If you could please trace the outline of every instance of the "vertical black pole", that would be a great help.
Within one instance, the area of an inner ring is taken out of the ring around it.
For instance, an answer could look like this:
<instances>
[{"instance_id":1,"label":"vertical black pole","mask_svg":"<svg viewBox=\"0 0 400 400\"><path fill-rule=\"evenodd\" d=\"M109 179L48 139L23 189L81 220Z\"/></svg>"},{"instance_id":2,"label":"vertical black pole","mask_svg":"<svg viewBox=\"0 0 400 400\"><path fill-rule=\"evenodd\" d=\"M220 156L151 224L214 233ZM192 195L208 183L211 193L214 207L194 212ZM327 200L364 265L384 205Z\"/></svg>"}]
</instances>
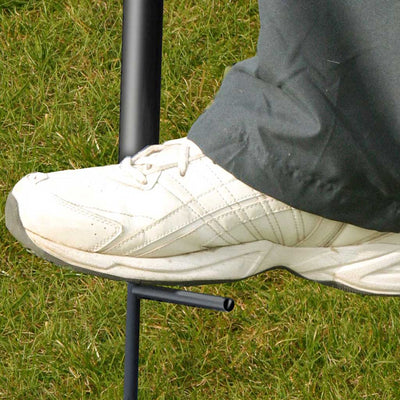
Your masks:
<instances>
[{"instance_id":1,"label":"vertical black pole","mask_svg":"<svg viewBox=\"0 0 400 400\"><path fill-rule=\"evenodd\" d=\"M147 145L159 143L159 126L161 75L163 0L124 0L123 10L122 59L121 82L120 115L119 146L119 160L134 154ZM139 345L140 299L133 293L132 284L128 283L126 330L124 400L136 400L138 395L138 365Z\"/></svg>"},{"instance_id":2,"label":"vertical black pole","mask_svg":"<svg viewBox=\"0 0 400 400\"><path fill-rule=\"evenodd\" d=\"M124 0L123 21L122 52L121 94L120 109L120 126L119 149L120 159L134 154L147 145L158 143L159 139L160 96L161 78L162 34L163 0Z\"/></svg>"},{"instance_id":3,"label":"vertical black pole","mask_svg":"<svg viewBox=\"0 0 400 400\"><path fill-rule=\"evenodd\" d=\"M138 376L139 354L140 316L140 299L133 292L131 283L128 283L127 307L126 328L125 355L125 367L124 390L124 400L136 400L138 397Z\"/></svg>"}]
</instances>

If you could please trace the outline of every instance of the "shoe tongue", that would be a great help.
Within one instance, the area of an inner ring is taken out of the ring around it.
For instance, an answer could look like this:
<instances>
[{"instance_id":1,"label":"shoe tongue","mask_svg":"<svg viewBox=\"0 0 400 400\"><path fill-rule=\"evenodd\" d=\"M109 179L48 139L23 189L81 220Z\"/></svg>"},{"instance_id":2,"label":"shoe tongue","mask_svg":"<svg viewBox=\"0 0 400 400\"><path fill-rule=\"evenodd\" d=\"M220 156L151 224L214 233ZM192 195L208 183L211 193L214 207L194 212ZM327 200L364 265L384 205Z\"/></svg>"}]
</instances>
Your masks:
<instances>
[{"instance_id":1,"label":"shoe tongue","mask_svg":"<svg viewBox=\"0 0 400 400\"><path fill-rule=\"evenodd\" d=\"M189 154L191 157L200 155L202 152L200 148L196 144L185 137L185 138L176 139L168 141L161 145L155 145L145 148L142 152L138 154L134 164L138 166L148 164L160 166L178 163L181 158L187 154L184 150L190 148Z\"/></svg>"},{"instance_id":2,"label":"shoe tongue","mask_svg":"<svg viewBox=\"0 0 400 400\"><path fill-rule=\"evenodd\" d=\"M179 154L179 150L182 142L174 141L165 142L168 144L158 145L152 145L144 149L135 157L134 164L138 166L147 164L160 165L175 163L178 161ZM172 142L178 142L175 144Z\"/></svg>"},{"instance_id":3,"label":"shoe tongue","mask_svg":"<svg viewBox=\"0 0 400 400\"><path fill-rule=\"evenodd\" d=\"M145 164L162 165L175 163L178 161L179 153L179 148L176 146L170 146L172 147L167 147L159 151L157 151L149 155L139 159L137 162L139 164Z\"/></svg>"}]
</instances>

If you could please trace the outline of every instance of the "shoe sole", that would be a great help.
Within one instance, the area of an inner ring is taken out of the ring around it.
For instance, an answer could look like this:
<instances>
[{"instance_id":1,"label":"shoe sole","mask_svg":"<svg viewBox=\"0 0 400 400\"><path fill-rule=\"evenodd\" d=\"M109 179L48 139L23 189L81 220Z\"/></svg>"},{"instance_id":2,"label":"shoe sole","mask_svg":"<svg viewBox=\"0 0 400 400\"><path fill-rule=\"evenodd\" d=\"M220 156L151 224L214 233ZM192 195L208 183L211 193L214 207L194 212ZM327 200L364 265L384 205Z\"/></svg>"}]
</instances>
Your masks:
<instances>
[{"instance_id":1,"label":"shoe sole","mask_svg":"<svg viewBox=\"0 0 400 400\"><path fill-rule=\"evenodd\" d=\"M75 270L116 280L121 280L139 283L193 285L241 280L266 271L279 268L287 270L303 278L348 291L362 294L396 296L400 296L400 246L389 244L367 244L329 248L310 248L288 247L273 243L266 240L206 250L198 252L163 258L140 258L91 253L67 247L51 241L25 229L20 218L17 201L11 192L5 205L6 226L16 239L39 256L58 265L70 267Z\"/></svg>"}]
</instances>

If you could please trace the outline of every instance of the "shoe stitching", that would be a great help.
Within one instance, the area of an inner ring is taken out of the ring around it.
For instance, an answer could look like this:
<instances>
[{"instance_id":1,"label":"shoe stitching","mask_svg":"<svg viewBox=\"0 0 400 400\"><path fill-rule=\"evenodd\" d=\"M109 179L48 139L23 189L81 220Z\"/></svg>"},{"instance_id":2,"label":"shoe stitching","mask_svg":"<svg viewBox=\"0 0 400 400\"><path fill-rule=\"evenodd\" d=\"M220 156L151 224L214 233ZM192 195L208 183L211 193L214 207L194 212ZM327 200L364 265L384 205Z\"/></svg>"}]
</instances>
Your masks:
<instances>
[{"instance_id":1,"label":"shoe stitching","mask_svg":"<svg viewBox=\"0 0 400 400\"><path fill-rule=\"evenodd\" d=\"M309 234L302 239L299 243L297 243L296 247L302 247L301 245L305 242L310 239L319 228L321 225L323 221L323 218L321 217L319 217L317 222L314 227Z\"/></svg>"},{"instance_id":2,"label":"shoe stitching","mask_svg":"<svg viewBox=\"0 0 400 400\"><path fill-rule=\"evenodd\" d=\"M217 229L213 226L212 226L210 222L214 222L213 220L207 221L203 218L207 215L207 211L201 203L182 185L173 177L171 176L169 177L176 182L179 186L180 185L183 190L188 194L191 199L186 205L198 216L198 219L202 220L204 225L208 226L215 234L219 233ZM193 207L192 207L191 203L194 203L196 205L200 208L200 212ZM229 236L236 242L235 238L230 235ZM219 225L218 227L223 230L223 227L218 224ZM224 239L227 243L228 244L232 244L234 243L230 243L225 239ZM171 193L172 195L176 196L175 194ZM164 189L168 190L167 188Z\"/></svg>"},{"instance_id":3,"label":"shoe stitching","mask_svg":"<svg viewBox=\"0 0 400 400\"><path fill-rule=\"evenodd\" d=\"M127 244L131 241L133 241L140 235L156 227L168 219L179 213L182 209L186 207L186 204L182 204L182 205L174 210L163 217L155 221L144 229L142 229L111 248L108 250L114 249L118 249ZM195 199L191 195L192 199L190 202L196 201L198 203L200 199L204 197L214 191L216 187L213 187L200 195ZM184 226L192 223L199 219L196 217L186 221L183 225L173 228L176 229L180 229ZM238 201L242 201L254 198L254 193L244 195L240 197ZM207 210L207 214L210 214L214 212L223 208L218 205L216 207L211 209ZM133 252L142 247L141 246L136 246L132 251ZM177 182L179 186L187 190L180 182ZM227 182L232 182L237 179L233 177ZM165 190L165 186L161 184L160 179L157 184L162 186ZM202 160L200 158L193 162L199 162ZM168 234L172 233L175 230L170 230ZM263 196L260 192L260 194L256 195L260 197ZM270 212L273 213L271 206L270 208ZM277 225L280 231L279 223ZM276 211L280 211L277 208ZM151 242L146 243L146 245Z\"/></svg>"},{"instance_id":4,"label":"shoe stitching","mask_svg":"<svg viewBox=\"0 0 400 400\"><path fill-rule=\"evenodd\" d=\"M111 240L114 239L115 235L119 232L121 232L121 226L117 223L113 221L110 221L104 217L98 215L87 211L76 204L67 201L56 195L53 196L64 206L72 211L87 217L91 219L109 226L113 229L113 232L106 237L106 238L101 241L99 241L94 245L88 249L88 251L95 252L101 249L106 244Z\"/></svg>"},{"instance_id":5,"label":"shoe stitching","mask_svg":"<svg viewBox=\"0 0 400 400\"><path fill-rule=\"evenodd\" d=\"M220 233L209 223L204 220L204 216L209 215L209 210L206 209L192 193L188 191L189 190L172 176L168 177L174 181L179 186L180 186L183 191L188 194L191 199L190 203L194 202L201 210L203 212L197 213L202 220L217 234L225 234L235 243L231 243L225 238L223 238L228 245L232 245L239 242L237 239L224 229L224 227L216 221L219 229L220 227ZM195 211L192 207L188 204L191 209ZM215 186L214 188L212 191L215 191ZM213 222L211 219L209 222ZM173 193L170 194L174 195Z\"/></svg>"},{"instance_id":6,"label":"shoe stitching","mask_svg":"<svg viewBox=\"0 0 400 400\"><path fill-rule=\"evenodd\" d=\"M341 224L340 223L336 221L328 220L322 217L320 217L320 223L319 228L323 227L322 228L322 232L319 236L319 241L317 237L316 243L312 245L318 247L327 247L326 245L329 241L330 237L335 234L335 231L331 232L328 231L331 230L339 229L338 228L337 224ZM333 227L329 227L329 225L332 225L333 223ZM327 232L323 233L324 229ZM328 225L326 228L327 223Z\"/></svg>"},{"instance_id":7,"label":"shoe stitching","mask_svg":"<svg viewBox=\"0 0 400 400\"><path fill-rule=\"evenodd\" d=\"M174 215L179 213L183 207L179 207L179 208L170 213L166 216L158 220L154 223L144 229L141 229L131 236L127 238L111 249L118 249L132 241L133 241L139 236L155 228L169 218L173 217ZM141 242L141 244L131 249L128 254L130 254L139 249L145 246L153 241L158 240L164 236L162 235L167 235L175 231L173 230L179 229L200 219L196 216L196 217L191 219L180 226L176 227L170 231L165 232L160 236L155 237L152 241Z\"/></svg>"},{"instance_id":8,"label":"shoe stitching","mask_svg":"<svg viewBox=\"0 0 400 400\"><path fill-rule=\"evenodd\" d=\"M141 229L134 234L125 239L124 240L113 247L111 248L116 249L120 248L124 245L130 241L133 240L139 235L153 228L154 228L166 220L173 217L174 215L179 213L181 210L185 208L187 204L182 202L181 199L177 198L174 194L175 199L176 197L181 204L181 205L168 213L162 217L158 219L156 219L148 226L144 229ZM165 190L166 190L165 186L161 185L159 181L158 184L159 185ZM188 223L189 223L193 222L189 219ZM171 193L168 189L167 192ZM197 219L195 218L193 220L194 221Z\"/></svg>"},{"instance_id":9,"label":"shoe stitching","mask_svg":"<svg viewBox=\"0 0 400 400\"><path fill-rule=\"evenodd\" d=\"M169 179L171 179L186 193L187 193L192 200L190 201L197 204L204 214L205 215L209 215L215 211L220 210L230 205L226 203L225 198L218 192L218 188L214 185L212 188L198 196L194 196L180 181L176 180L174 176L168 175ZM225 202L225 204L223 207L219 206L213 209L208 209L201 204L200 199L211 193L216 191ZM234 237L230 233L226 231L224 227L218 223L217 224L220 229L220 234L226 234L230 239L234 243L230 243L227 239L223 239L229 244L233 244L241 242ZM233 182L234 180L233 178L227 182ZM213 230L217 233L218 233L214 228ZM249 195L248 198L252 198Z\"/></svg>"},{"instance_id":10,"label":"shoe stitching","mask_svg":"<svg viewBox=\"0 0 400 400\"><path fill-rule=\"evenodd\" d=\"M177 240L182 239L196 232L202 226L192 229L191 231L177 237L170 238L168 242L158 245L155 249L147 250L141 252L136 256L141 256L150 254L168 246ZM170 232L164 236L159 237L145 243L145 245L132 250L136 252L139 250L143 250L148 245L155 244L157 241L162 239L172 233L176 233L182 228L189 227L189 223L188 225L184 225ZM218 219L223 219L230 215L234 215L236 211L230 211L218 216L210 214L198 218L197 221L202 221L208 225L204 217L208 218L211 220L215 221ZM217 233L219 232L214 231L216 235L208 241L201 246L207 248L209 243L215 240L216 237L220 237L224 232ZM254 208L258 207L258 203L246 206L247 209ZM242 241L236 240L236 243L229 243L226 245L233 245L245 243ZM261 218L265 215L263 213L251 219L253 220ZM241 225L240 221L232 227L234 228ZM252 243L252 240L247 241ZM212 246L215 247L221 247L219 246ZM223 237L222 239L226 241Z\"/></svg>"},{"instance_id":11,"label":"shoe stitching","mask_svg":"<svg viewBox=\"0 0 400 400\"><path fill-rule=\"evenodd\" d=\"M112 248L113 249L118 249L131 241L133 241L139 236L155 228L166 220L171 218L178 213L187 206L191 207L189 203L194 201L193 196L190 196L193 198L187 203L183 204L179 207L174 210L145 228L140 230L133 235L127 238ZM176 226L172 229L154 238L150 241L143 242L139 245L134 247L128 254L131 254L136 251L146 246L152 242L163 238L167 236L175 231L180 229L187 225L191 224L196 221L200 220L205 217L200 217L196 211L196 216L186 221L181 225ZM216 210L221 209L221 207L217 207L208 213L216 212ZM166 190L165 186L159 182L158 184ZM217 233L214 228L210 227L215 233ZM211 190L206 193L212 192ZM182 203L180 199L178 200ZM209 224L206 225L210 226Z\"/></svg>"},{"instance_id":12,"label":"shoe stitching","mask_svg":"<svg viewBox=\"0 0 400 400\"><path fill-rule=\"evenodd\" d=\"M235 198L235 201L238 202L249 199L255 197L254 193L252 191L251 193L244 195L241 196L237 198ZM200 198L204 197L217 189L216 188L214 185L214 187L199 195L198 198ZM237 179L233 177L226 181L225 185L227 185L237 180ZM176 182L181 186L183 185L180 182ZM262 196L262 194L260 193L256 195L258 196ZM251 190L250 189L250 188L246 190L247 191ZM218 208L217 206L216 210Z\"/></svg>"},{"instance_id":13,"label":"shoe stitching","mask_svg":"<svg viewBox=\"0 0 400 400\"><path fill-rule=\"evenodd\" d=\"M320 229L327 221L330 222L339 223L336 221L329 221L322 217L319 217L317 222L315 226L307 236L296 245L296 247L307 247L302 245L311 239ZM317 240L314 244L313 242L313 247L329 247L328 243L331 237L335 236L338 232L334 232L332 233L328 233L327 235L320 237L320 240ZM340 230L342 226L335 228Z\"/></svg>"},{"instance_id":14,"label":"shoe stitching","mask_svg":"<svg viewBox=\"0 0 400 400\"><path fill-rule=\"evenodd\" d=\"M157 243L158 241L153 242L149 243L150 246L146 246L140 249L136 250L135 255L135 257L154 257L154 253L156 253L165 248L168 247L175 242L179 240L181 240L191 235L198 228L195 228L195 229L191 231L180 236L174 237L173 237L167 241L162 243ZM199 245L200 249L198 250L194 250L195 252L201 250L202 246ZM152 245L156 246L149 249ZM155 256L159 258L159 255ZM181 253L184 254L186 253Z\"/></svg>"},{"instance_id":15,"label":"shoe stitching","mask_svg":"<svg viewBox=\"0 0 400 400\"><path fill-rule=\"evenodd\" d=\"M258 198L258 202L261 206L263 208L264 212L263 214L267 221L275 237L275 243L281 243L283 242L279 240L278 235L276 229L273 224L267 211L264 202L265 204L265 199L261 198ZM262 235L261 235L262 237L264 236Z\"/></svg>"},{"instance_id":16,"label":"shoe stitching","mask_svg":"<svg viewBox=\"0 0 400 400\"><path fill-rule=\"evenodd\" d=\"M377 231L376 231L363 238L353 242L351 244L347 244L352 246L365 244L366 243L380 243L376 241L391 235L394 233L388 232L384 233ZM364 228L359 228L364 230L366 229ZM347 223L343 225L347 226Z\"/></svg>"},{"instance_id":17,"label":"shoe stitching","mask_svg":"<svg viewBox=\"0 0 400 400\"><path fill-rule=\"evenodd\" d=\"M135 240L138 236L145 233L145 232L155 228L162 223L168 219L179 213L182 209L186 207L186 205L178 208L171 212L167 215L159 219L154 223L144 229L142 229L126 239L115 246L113 248L117 249L130 242ZM191 224L194 222L203 219L197 216L190 219L181 225L176 226L169 231L163 233L163 235L157 237L151 240L153 241L158 240L168 235L173 232L182 228L187 225ZM135 247L130 253L135 251L144 246L140 245ZM142 245L148 245L151 241L147 241ZM214 212L215 210L211 211Z\"/></svg>"},{"instance_id":18,"label":"shoe stitching","mask_svg":"<svg viewBox=\"0 0 400 400\"><path fill-rule=\"evenodd\" d=\"M244 224L260 218L265 214L261 214L258 216L256 216L250 219L250 217L249 216L247 220L237 220L236 224L232 224L229 229L231 230L234 229L238 226L242 226ZM231 215L236 215L236 210L230 210L220 215L211 217L216 220L220 220L225 219ZM247 206L241 206L242 210L243 209L257 208L259 206L257 202L256 204L252 204ZM208 241L203 246L207 247L209 243L213 242L215 240L215 236ZM256 240L262 240L264 239L261 234L259 238L254 238L254 236L252 237ZM236 244L239 244L244 242L242 241L237 241L240 242ZM248 242L255 241L253 240L248 240Z\"/></svg>"},{"instance_id":19,"label":"shoe stitching","mask_svg":"<svg viewBox=\"0 0 400 400\"><path fill-rule=\"evenodd\" d=\"M262 240L264 239L263 236L259 230L253 223L254 218L250 216L247 212L248 209L246 208L242 208L241 211L242 211L246 218L244 218L243 221L250 226L254 231L255 232L251 232L251 233L255 240ZM257 203L257 207L259 207L259 203ZM250 228L247 229L250 231ZM265 215L263 213L263 215L261 217ZM247 217L247 223L246 220Z\"/></svg>"},{"instance_id":20,"label":"shoe stitching","mask_svg":"<svg viewBox=\"0 0 400 400\"><path fill-rule=\"evenodd\" d=\"M201 220L207 224L207 226L211 226L205 220L205 218L209 218L211 220L215 220L214 213L219 210L222 210L226 207L221 207L218 209L216 209L202 216L198 216L189 220L181 225L175 226L171 229L167 231L163 232L157 236L151 239L141 243L133 248L128 252L129 255L139 250L144 248L149 245L168 236L172 233L174 233L187 226L193 223ZM158 223L150 227L145 230L141 230L134 235L115 246L115 248L119 248L130 241L134 241L137 237L149 230L154 229L161 221L160 219ZM227 243L227 245L233 245L241 243L238 239L233 238L236 243ZM179 212L181 208L168 215L175 214ZM212 230L217 234L219 233L211 227ZM225 231L221 233L226 233Z\"/></svg>"},{"instance_id":21,"label":"shoe stitching","mask_svg":"<svg viewBox=\"0 0 400 400\"><path fill-rule=\"evenodd\" d=\"M266 197L265 199L266 200L262 202L263 207L265 207L269 210L266 210L266 214L269 219L271 217L275 222L277 228L280 235L280 240L277 236L277 243L280 244L285 245L285 241L284 238L283 233L277 219L275 215L275 213L271 205L271 201L270 199Z\"/></svg>"},{"instance_id":22,"label":"shoe stitching","mask_svg":"<svg viewBox=\"0 0 400 400\"><path fill-rule=\"evenodd\" d=\"M235 224L230 227L230 229L234 229L238 226L242 225L244 223L252 223L252 221L258 220L264 218L265 214L264 210L260 210L260 213L251 217L249 215L247 220L243 221L239 221ZM251 209L258 208L260 204L257 202L256 204L252 204L244 206L241 206L244 211L247 211ZM224 219L235 212L236 211L229 211L229 212L213 217L216 219ZM260 233L260 238L254 238L257 240L270 240L270 238L266 237ZM212 242L215 238L210 239L205 245L206 247L208 243ZM249 239L251 240L245 241L248 242L252 242L253 240ZM242 240L240 243L244 243Z\"/></svg>"},{"instance_id":23,"label":"shoe stitching","mask_svg":"<svg viewBox=\"0 0 400 400\"><path fill-rule=\"evenodd\" d=\"M303 215L304 213L302 211L298 211L299 222L301 227L301 235L300 240L301 240L305 237L306 233L306 229L304 220Z\"/></svg>"},{"instance_id":24,"label":"shoe stitching","mask_svg":"<svg viewBox=\"0 0 400 400\"><path fill-rule=\"evenodd\" d=\"M235 210L235 214L244 227L251 236L256 240L260 240L261 238L262 237L257 237L249 228L246 224L247 224L246 221L240 213L240 212L244 212L244 213L247 217L247 218L251 225L257 233L259 233L257 229L255 227L251 222L248 215L247 214L241 207L239 210ZM213 173L216 178L221 184L221 185L217 190L219 193L219 188L224 188L228 194L231 198L231 201L233 201L237 204L241 205L236 199L232 192L229 189L228 185L225 184L217 174L216 174L207 166L210 172ZM225 199L223 199L227 202L227 206L232 209L232 204L228 201ZM224 198L222 193L221 192L221 197L223 197Z\"/></svg>"},{"instance_id":25,"label":"shoe stitching","mask_svg":"<svg viewBox=\"0 0 400 400\"><path fill-rule=\"evenodd\" d=\"M297 244L300 241L299 228L297 219L296 210L292 208L291 207L291 211L290 209L293 218L296 234L297 239L296 242Z\"/></svg>"},{"instance_id":26,"label":"shoe stitching","mask_svg":"<svg viewBox=\"0 0 400 400\"><path fill-rule=\"evenodd\" d=\"M254 236L256 240L263 240L263 236L259 230L253 223L254 218L249 216L247 212L245 212L246 217L247 215L248 221L248 222L252 228L255 232L256 234L253 233L253 237ZM263 214L261 217L262 217L265 215Z\"/></svg>"},{"instance_id":27,"label":"shoe stitching","mask_svg":"<svg viewBox=\"0 0 400 400\"><path fill-rule=\"evenodd\" d=\"M338 227L336 233L334 231L333 233L328 240L324 243L323 247L330 247L332 244L338 237L343 231L345 227L347 224L342 223L342 225Z\"/></svg>"},{"instance_id":28,"label":"shoe stitching","mask_svg":"<svg viewBox=\"0 0 400 400\"><path fill-rule=\"evenodd\" d=\"M206 196L214 191L215 191L215 187L212 187L212 188L206 191L195 197L190 194L192 201L196 201ZM250 193L252 194L248 194L244 195L237 200L238 202L250 199L254 197L254 193ZM213 209L209 209L206 211L211 212L212 212L221 208L220 206L217 206ZM176 183L185 190L188 190L178 181L174 180L175 184ZM235 181L237 179L233 177L228 182L227 180L227 184ZM259 197L264 196L266 196L260 193L256 195ZM170 178L172 178L171 174L166 175ZM161 183L159 179L158 184L160 184L161 186ZM185 208L185 205L180 206ZM278 212L281 209L277 209ZM165 188L164 184L162 187Z\"/></svg>"},{"instance_id":29,"label":"shoe stitching","mask_svg":"<svg viewBox=\"0 0 400 400\"><path fill-rule=\"evenodd\" d=\"M153 221L157 220L156 219L147 215L140 215L136 213L134 214L126 213L118 211L112 211L102 208L98 207L79 204L66 200L56 195L53 195L59 198L61 200L69 202L69 203L74 205L80 209L84 207L88 210L95 212L103 212L112 214L116 214L124 216L136 218L136 217L149 219L149 220ZM101 216L101 217L106 218L106 217Z\"/></svg>"},{"instance_id":30,"label":"shoe stitching","mask_svg":"<svg viewBox=\"0 0 400 400\"><path fill-rule=\"evenodd\" d=\"M343 230L346 224L342 223L338 226L336 226L334 231L329 234L321 244L322 247L329 247L331 244Z\"/></svg>"},{"instance_id":31,"label":"shoe stitching","mask_svg":"<svg viewBox=\"0 0 400 400\"><path fill-rule=\"evenodd\" d=\"M191 235L196 233L202 226L198 226L185 233L178 236L172 237L166 242L158 245L155 248L144 250L147 245L141 248L136 250L135 256L140 257L147 256L169 246L178 240L181 240ZM220 237L226 242L226 239L221 237L225 232L214 232L217 234L215 236L205 243L198 246L204 249L220 247L222 246L208 246L209 243L214 241L216 238ZM217 217L211 215L207 215L207 217L213 220L221 219L226 218L227 215L234 214L234 211L229 211L229 212ZM236 240L236 243L227 243L226 246L235 245L246 243L242 241ZM159 240L164 238L162 237L156 240L149 242L150 245L155 244ZM198 221L206 222L207 227L208 226L207 221L204 221L204 218L199 218ZM257 206L253 204L248 206L248 208ZM233 228L241 225L240 221ZM172 232L173 233L178 233L179 229ZM190 227L187 225L182 227L185 228ZM263 216L263 214L258 217L259 218ZM258 219L256 217L252 219ZM253 242L250 239L249 242Z\"/></svg>"},{"instance_id":32,"label":"shoe stitching","mask_svg":"<svg viewBox=\"0 0 400 400\"><path fill-rule=\"evenodd\" d=\"M380 232L376 231L378 232L371 233L371 235L366 238L364 238L354 243L356 245L360 244L364 244L366 242L379 243L380 240L390 236L394 234L396 235L400 235L398 233L390 232Z\"/></svg>"},{"instance_id":33,"label":"shoe stitching","mask_svg":"<svg viewBox=\"0 0 400 400\"><path fill-rule=\"evenodd\" d=\"M223 207L229 209L232 211L228 213L225 215L229 215L236 218L236 219L246 230L250 235L254 237L254 236L245 225L245 220L244 222L239 214L239 210L234 210L229 202L224 196L219 187L218 188L217 186L216 191L225 202L225 207ZM224 233L228 233L226 229L227 228L223 228ZM229 235L233 236L231 232L229 232ZM240 242L239 239L236 238L237 241ZM233 201L235 201L234 198Z\"/></svg>"},{"instance_id":34,"label":"shoe stitching","mask_svg":"<svg viewBox=\"0 0 400 400\"><path fill-rule=\"evenodd\" d=\"M132 218L140 218L147 219L153 222L154 221L156 221L156 218L148 216L149 215L134 214L122 213L124 212L106 210L101 208L89 206L85 206L88 210L92 211L102 212L110 214L115 214L124 216Z\"/></svg>"},{"instance_id":35,"label":"shoe stitching","mask_svg":"<svg viewBox=\"0 0 400 400\"><path fill-rule=\"evenodd\" d=\"M233 207L232 201L240 206L240 204L234 197L226 186L221 180L219 177L214 174L214 175L221 184L221 186L216 188L216 190L223 200L224 200L226 204L226 208L232 209L232 213L226 214L236 217L239 222L245 229L254 239L258 239L249 229L246 225L246 221L244 220L240 214L241 209L235 210ZM223 192L222 194L221 188L225 188L228 193L231 197L231 202L225 198ZM226 232L226 229L223 230Z\"/></svg>"},{"instance_id":36,"label":"shoe stitching","mask_svg":"<svg viewBox=\"0 0 400 400\"><path fill-rule=\"evenodd\" d=\"M141 243L140 245L136 246L128 252L128 256L140 249L144 248L150 244L154 243L159 240L163 239L171 234L176 232L183 228L188 226L194 223L194 222L201 221L204 223L204 216L198 216L197 218L191 219L187 224L186 222L183 224L175 227L158 235L158 236L154 237L150 240ZM141 230L140 232L130 239L135 239L138 235L146 232L145 230ZM215 229L211 228L216 234L218 233ZM210 227L209 223L206 225ZM231 244L227 243L229 244L227 245L233 245Z\"/></svg>"}]
</instances>

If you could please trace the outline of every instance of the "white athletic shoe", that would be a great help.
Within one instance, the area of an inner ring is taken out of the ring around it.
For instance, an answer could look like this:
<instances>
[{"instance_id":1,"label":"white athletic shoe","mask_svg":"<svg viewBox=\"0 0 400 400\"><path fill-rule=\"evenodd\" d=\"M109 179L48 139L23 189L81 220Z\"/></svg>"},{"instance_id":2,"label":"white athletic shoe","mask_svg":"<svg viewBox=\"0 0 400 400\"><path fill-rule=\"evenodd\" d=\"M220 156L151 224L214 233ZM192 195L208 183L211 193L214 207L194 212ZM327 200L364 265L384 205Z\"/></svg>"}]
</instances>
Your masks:
<instances>
[{"instance_id":1,"label":"white athletic shoe","mask_svg":"<svg viewBox=\"0 0 400 400\"><path fill-rule=\"evenodd\" d=\"M180 284L192 284L239 280L276 267L283 267L305 278L357 292L373 294L400 295L400 234L377 232L330 220L295 209L251 188L211 161L193 142L184 138L149 147L132 158L128 158L116 165L48 173L31 173L18 182L8 197L6 208L6 225L17 239L40 256L59 264L66 264L85 272L129 281Z\"/></svg>"}]
</instances>

